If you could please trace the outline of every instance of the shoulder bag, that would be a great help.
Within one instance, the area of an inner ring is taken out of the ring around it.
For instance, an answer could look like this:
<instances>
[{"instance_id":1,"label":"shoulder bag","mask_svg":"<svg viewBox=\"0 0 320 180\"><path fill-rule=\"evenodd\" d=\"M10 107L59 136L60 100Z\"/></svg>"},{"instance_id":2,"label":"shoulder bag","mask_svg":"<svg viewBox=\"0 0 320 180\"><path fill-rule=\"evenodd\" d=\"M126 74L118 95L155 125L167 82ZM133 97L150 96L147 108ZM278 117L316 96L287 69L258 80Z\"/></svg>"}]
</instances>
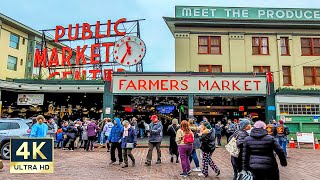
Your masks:
<instances>
[{"instance_id":1,"label":"shoulder bag","mask_svg":"<svg viewBox=\"0 0 320 180\"><path fill-rule=\"evenodd\" d=\"M239 148L237 146L237 140L239 135L232 137L231 139L225 147L228 152L229 152L231 156L236 157L238 157L240 152Z\"/></svg>"}]
</instances>

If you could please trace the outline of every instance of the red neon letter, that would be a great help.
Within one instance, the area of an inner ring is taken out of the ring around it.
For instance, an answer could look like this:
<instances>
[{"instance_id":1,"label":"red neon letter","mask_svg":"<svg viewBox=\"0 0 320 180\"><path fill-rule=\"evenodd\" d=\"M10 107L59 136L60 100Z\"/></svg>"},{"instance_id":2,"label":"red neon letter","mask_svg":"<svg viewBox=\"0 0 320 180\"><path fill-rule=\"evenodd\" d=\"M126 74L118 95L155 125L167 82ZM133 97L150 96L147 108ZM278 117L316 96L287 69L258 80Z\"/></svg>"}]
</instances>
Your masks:
<instances>
[{"instance_id":1,"label":"red neon letter","mask_svg":"<svg viewBox=\"0 0 320 180\"><path fill-rule=\"evenodd\" d=\"M71 66L70 60L72 56L72 51L70 47L62 47L62 64L60 65L65 66L66 62L68 66ZM67 50L67 54L66 52Z\"/></svg>"},{"instance_id":2,"label":"red neon letter","mask_svg":"<svg viewBox=\"0 0 320 180\"><path fill-rule=\"evenodd\" d=\"M119 86L118 90L122 90L124 84L122 83L127 81L124 79L120 79L119 82Z\"/></svg>"},{"instance_id":3,"label":"red neon letter","mask_svg":"<svg viewBox=\"0 0 320 180\"><path fill-rule=\"evenodd\" d=\"M51 73L47 79L49 80L55 76L60 76L60 73L58 72L55 72Z\"/></svg>"},{"instance_id":4,"label":"red neon letter","mask_svg":"<svg viewBox=\"0 0 320 180\"><path fill-rule=\"evenodd\" d=\"M105 47L106 47L106 56L105 54L106 57L105 62L108 63L109 61L109 56L110 58L109 53L110 47L114 46L114 43L113 42L110 42L106 43L102 43L102 46Z\"/></svg>"},{"instance_id":5,"label":"red neon letter","mask_svg":"<svg viewBox=\"0 0 320 180\"><path fill-rule=\"evenodd\" d=\"M89 70L89 73L92 73L93 77L92 75L92 80L96 80L97 74L97 73L101 73L101 70L97 69L93 70Z\"/></svg>"},{"instance_id":6,"label":"red neon letter","mask_svg":"<svg viewBox=\"0 0 320 180\"><path fill-rule=\"evenodd\" d=\"M82 30L82 38L83 40L90 39L91 38L93 33L92 32L90 28L90 24L86 23L83 23ZM89 33L88 37L87 35L86 37L86 33Z\"/></svg>"},{"instance_id":7,"label":"red neon letter","mask_svg":"<svg viewBox=\"0 0 320 180\"><path fill-rule=\"evenodd\" d=\"M114 29L115 33L119 36L123 36L127 34L126 33L124 30L124 32L120 32L118 29L118 25L121 23L126 22L126 18L122 18L118 20L114 25Z\"/></svg>"},{"instance_id":8,"label":"red neon letter","mask_svg":"<svg viewBox=\"0 0 320 180\"><path fill-rule=\"evenodd\" d=\"M65 35L65 31L64 27L60 26L56 26L55 35L55 42L58 42L60 38L61 38ZM61 29L61 35L59 32Z\"/></svg>"},{"instance_id":9,"label":"red neon letter","mask_svg":"<svg viewBox=\"0 0 320 180\"><path fill-rule=\"evenodd\" d=\"M259 80L254 80L253 82L257 83L256 84L256 90L259 90L259 83L261 83L261 81Z\"/></svg>"},{"instance_id":10,"label":"red neon letter","mask_svg":"<svg viewBox=\"0 0 320 180\"><path fill-rule=\"evenodd\" d=\"M111 31L111 20L108 20L107 25L107 31L106 29L107 32L106 37L110 37Z\"/></svg>"},{"instance_id":11,"label":"red neon letter","mask_svg":"<svg viewBox=\"0 0 320 180\"><path fill-rule=\"evenodd\" d=\"M230 84L231 83L227 80L222 80L222 90L223 90L227 89L230 90L229 86Z\"/></svg>"},{"instance_id":12,"label":"red neon letter","mask_svg":"<svg viewBox=\"0 0 320 180\"><path fill-rule=\"evenodd\" d=\"M74 40L78 39L79 31L79 24L77 23L75 27L75 33L73 37L72 34L72 30L73 28L71 24L69 24L68 29L68 37L70 40Z\"/></svg>"},{"instance_id":13,"label":"red neon letter","mask_svg":"<svg viewBox=\"0 0 320 180\"><path fill-rule=\"evenodd\" d=\"M86 76L86 70L84 70L83 69L82 74L81 76L80 71L76 71L74 72L74 76L75 80L85 80Z\"/></svg>"},{"instance_id":14,"label":"red neon letter","mask_svg":"<svg viewBox=\"0 0 320 180\"><path fill-rule=\"evenodd\" d=\"M185 86L184 87L180 89L183 90L187 90L188 88L188 80L182 80L181 83L181 85Z\"/></svg>"},{"instance_id":15,"label":"red neon letter","mask_svg":"<svg viewBox=\"0 0 320 180\"><path fill-rule=\"evenodd\" d=\"M250 85L246 84L252 81L251 80L246 80L244 81L245 87L246 92L248 90L253 90L247 87Z\"/></svg>"},{"instance_id":16,"label":"red neon letter","mask_svg":"<svg viewBox=\"0 0 320 180\"><path fill-rule=\"evenodd\" d=\"M50 59L48 65L48 67L55 66L59 66L59 63L57 49L55 48L53 48L51 54Z\"/></svg>"},{"instance_id":17,"label":"red neon letter","mask_svg":"<svg viewBox=\"0 0 320 180\"><path fill-rule=\"evenodd\" d=\"M66 78L68 74L72 74L72 71L67 71L63 72L63 77L62 78L63 80L66 79Z\"/></svg>"},{"instance_id":18,"label":"red neon letter","mask_svg":"<svg viewBox=\"0 0 320 180\"><path fill-rule=\"evenodd\" d=\"M47 48L45 48L41 51L43 52L40 54L40 50L38 49L37 48L35 54L34 67L36 67L41 66L41 63L43 68L44 67L46 67L47 55Z\"/></svg>"},{"instance_id":19,"label":"red neon letter","mask_svg":"<svg viewBox=\"0 0 320 180\"><path fill-rule=\"evenodd\" d=\"M101 44L94 44L92 45L91 46L91 51L90 64L98 64L99 62L99 60L95 60L96 57L99 57L99 54L97 54L96 55L95 50L98 46L99 49Z\"/></svg>"},{"instance_id":20,"label":"red neon letter","mask_svg":"<svg viewBox=\"0 0 320 180\"><path fill-rule=\"evenodd\" d=\"M107 81L111 81L112 79L113 70L111 69L104 69L104 80Z\"/></svg>"},{"instance_id":21,"label":"red neon letter","mask_svg":"<svg viewBox=\"0 0 320 180\"><path fill-rule=\"evenodd\" d=\"M102 38L105 36L102 34L100 34L100 21L97 21L95 29L95 38Z\"/></svg>"},{"instance_id":22,"label":"red neon letter","mask_svg":"<svg viewBox=\"0 0 320 180\"><path fill-rule=\"evenodd\" d=\"M80 59L82 59L82 63L83 65L87 64L86 59L84 54L87 47L87 45L84 45L82 49L80 51L80 46L77 46L76 53L76 65L79 65L80 64L79 60L80 62Z\"/></svg>"}]
</instances>

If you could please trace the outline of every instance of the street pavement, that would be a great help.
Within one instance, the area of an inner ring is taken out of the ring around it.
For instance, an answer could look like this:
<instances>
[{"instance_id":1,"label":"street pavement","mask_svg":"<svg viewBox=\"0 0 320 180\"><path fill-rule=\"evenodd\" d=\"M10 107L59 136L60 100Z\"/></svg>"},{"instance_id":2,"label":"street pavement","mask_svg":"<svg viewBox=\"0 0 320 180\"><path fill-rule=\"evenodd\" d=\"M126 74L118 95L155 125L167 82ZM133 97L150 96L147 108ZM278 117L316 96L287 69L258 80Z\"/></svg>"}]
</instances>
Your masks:
<instances>
[{"instance_id":1,"label":"street pavement","mask_svg":"<svg viewBox=\"0 0 320 180\"><path fill-rule=\"evenodd\" d=\"M156 152L154 149L152 166L148 167L144 165L145 159L147 152L147 148L138 148L133 150L133 153L136 159L136 166L123 169L118 165L109 165L110 157L105 148L95 148L93 152L86 152L81 149L73 151L75 152L63 151L60 149L55 149L55 161L54 174L9 174L9 161L4 161L4 169L0 170L0 180L32 180L34 179L39 180L43 179L50 180L72 179L87 180L95 179L128 180L148 179L155 180L160 180L182 179L179 175L181 172L181 166L182 165L170 162L169 153L167 148L162 148L162 164L158 165L155 164L156 156ZM320 150L306 149L288 149L289 157L287 167L280 167L281 177L282 180L313 180L320 179ZM209 171L209 178L205 179L214 179L227 180L232 179L232 169L229 156L224 148L217 148L213 155L213 159L221 170L221 175L217 178L212 170ZM187 179L193 180L200 179L197 175L197 173L192 173ZM193 169L194 165L192 162L191 166Z\"/></svg>"}]
</instances>

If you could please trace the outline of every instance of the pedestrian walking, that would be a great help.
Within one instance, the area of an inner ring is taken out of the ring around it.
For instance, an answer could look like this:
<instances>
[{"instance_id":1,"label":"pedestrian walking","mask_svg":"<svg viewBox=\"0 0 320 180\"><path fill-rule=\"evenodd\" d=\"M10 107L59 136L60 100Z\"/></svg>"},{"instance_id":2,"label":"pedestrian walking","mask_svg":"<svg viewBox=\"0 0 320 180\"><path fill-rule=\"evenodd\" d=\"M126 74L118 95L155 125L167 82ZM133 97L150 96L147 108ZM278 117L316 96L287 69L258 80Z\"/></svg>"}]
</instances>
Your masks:
<instances>
[{"instance_id":1,"label":"pedestrian walking","mask_svg":"<svg viewBox=\"0 0 320 180\"><path fill-rule=\"evenodd\" d=\"M179 128L178 121L179 120L175 118L172 120L172 124L168 127L168 134L170 138L169 145L169 152L171 157L170 158L171 163L175 162L174 161L174 155L176 158L176 163L179 163L179 159L178 146L175 140L176 140L176 133Z\"/></svg>"},{"instance_id":2,"label":"pedestrian walking","mask_svg":"<svg viewBox=\"0 0 320 180\"><path fill-rule=\"evenodd\" d=\"M123 123L124 129L123 127L122 144L122 153L124 161L124 166L121 168L125 168L128 167L128 157L131 159L133 168L135 165L135 159L132 153L132 151L136 146L136 138L137 138L135 130L132 128L129 122L130 121L124 120Z\"/></svg>"},{"instance_id":3,"label":"pedestrian walking","mask_svg":"<svg viewBox=\"0 0 320 180\"><path fill-rule=\"evenodd\" d=\"M84 150L86 150L88 145L88 138L87 127L88 123L87 125L87 119L83 124L82 139L82 141L80 147L83 145Z\"/></svg>"},{"instance_id":4,"label":"pedestrian walking","mask_svg":"<svg viewBox=\"0 0 320 180\"><path fill-rule=\"evenodd\" d=\"M112 121L111 118L105 118L105 120L106 122L102 132L102 134L104 134L106 140L107 152L110 152L110 143L108 142L108 138L110 134L111 130L114 125L111 121Z\"/></svg>"},{"instance_id":5,"label":"pedestrian walking","mask_svg":"<svg viewBox=\"0 0 320 180\"><path fill-rule=\"evenodd\" d=\"M290 133L289 129L288 127L284 125L284 121L283 120L279 120L279 125L276 127L275 134L276 139L284 151L286 155L286 157L288 156L287 153L287 137Z\"/></svg>"},{"instance_id":6,"label":"pedestrian walking","mask_svg":"<svg viewBox=\"0 0 320 180\"><path fill-rule=\"evenodd\" d=\"M121 140L123 130L123 126L122 126L119 118L115 118L114 121L114 125L112 128L108 137L108 142L111 143L111 153L110 151L111 157L111 162L109 163L110 165L115 163L116 161L115 152L116 148L118 152L119 164L120 165L121 165L123 161L122 153Z\"/></svg>"},{"instance_id":7,"label":"pedestrian walking","mask_svg":"<svg viewBox=\"0 0 320 180\"><path fill-rule=\"evenodd\" d=\"M279 158L281 166L287 166L287 162L286 157L284 151L276 141L275 138L269 135L266 129L266 124L262 121L258 121L254 124L254 128L251 131L250 136L246 137L243 144L243 148L242 161L243 159L242 169L245 171L251 171L253 175L254 180L279 180L280 178L278 166L274 153L275 151Z\"/></svg>"},{"instance_id":8,"label":"pedestrian walking","mask_svg":"<svg viewBox=\"0 0 320 180\"><path fill-rule=\"evenodd\" d=\"M222 126L221 121L217 121L219 122L215 125L215 131L217 140L218 146L222 146L221 143L221 136L223 124Z\"/></svg>"},{"instance_id":9,"label":"pedestrian walking","mask_svg":"<svg viewBox=\"0 0 320 180\"><path fill-rule=\"evenodd\" d=\"M251 129L250 121L246 119L244 119L240 121L239 126L239 130L237 131L231 136L230 137L229 142L234 136L236 139L236 143L239 150L239 154L238 157L231 156L231 162L234 172L234 176L233 180L236 180L238 173L242 171L242 161L243 145L244 139L249 135L246 131L250 129Z\"/></svg>"},{"instance_id":10,"label":"pedestrian walking","mask_svg":"<svg viewBox=\"0 0 320 180\"><path fill-rule=\"evenodd\" d=\"M45 120L44 116L40 115L39 114L36 118L37 123L32 126L31 129L30 137L35 138L42 138L46 137L48 130L48 126L44 123L42 122Z\"/></svg>"},{"instance_id":11,"label":"pedestrian walking","mask_svg":"<svg viewBox=\"0 0 320 180\"><path fill-rule=\"evenodd\" d=\"M192 118L190 118L188 122L189 122L190 128L190 129L193 133L194 134L194 138L193 149L189 158L191 164L192 160L194 161L196 167L191 171L197 172L201 172L201 170L198 157L197 154L197 149L200 149L201 144L199 138L200 127L199 127L195 124L195 120Z\"/></svg>"},{"instance_id":12,"label":"pedestrian walking","mask_svg":"<svg viewBox=\"0 0 320 180\"><path fill-rule=\"evenodd\" d=\"M78 132L76 127L75 126L75 125L72 121L67 128L65 135L66 137L64 141L62 150L66 150L66 146L69 142L69 145L68 150L70 151L74 151L74 144L76 137L77 132Z\"/></svg>"},{"instance_id":13,"label":"pedestrian walking","mask_svg":"<svg viewBox=\"0 0 320 180\"><path fill-rule=\"evenodd\" d=\"M138 125L140 136L140 138L144 138L145 127L144 122L145 124L144 120L140 120L140 123L139 121Z\"/></svg>"},{"instance_id":14,"label":"pedestrian walking","mask_svg":"<svg viewBox=\"0 0 320 180\"><path fill-rule=\"evenodd\" d=\"M156 164L160 164L161 162L161 152L160 148L162 140L163 134L163 128L162 124L158 119L157 115L152 115L151 117L151 121L152 121L149 126L150 126L149 138L149 142L148 144L149 148L147 156L147 160L145 163L147 166L151 166L152 156L153 149L156 147L157 151L157 160Z\"/></svg>"},{"instance_id":15,"label":"pedestrian walking","mask_svg":"<svg viewBox=\"0 0 320 180\"><path fill-rule=\"evenodd\" d=\"M217 166L213 161L212 159L212 155L215 149L215 131L208 122L204 122L202 128L202 133L198 135L200 135L201 149L203 153L202 166L202 173L199 173L198 176L208 177L208 166L211 165L209 166L213 169L217 177L220 173L220 169Z\"/></svg>"},{"instance_id":16,"label":"pedestrian walking","mask_svg":"<svg viewBox=\"0 0 320 180\"><path fill-rule=\"evenodd\" d=\"M86 149L87 152L89 149L90 146L90 151L93 151L94 142L97 135L97 132L100 130L98 126L92 121L88 121L87 130L88 139L88 143Z\"/></svg>"},{"instance_id":17,"label":"pedestrian walking","mask_svg":"<svg viewBox=\"0 0 320 180\"><path fill-rule=\"evenodd\" d=\"M192 131L190 129L188 121L184 120L183 120L180 125L180 129L177 131L176 140L176 141L178 145L178 149L180 157L182 169L183 172L179 175L186 178L191 172L189 157L191 154L193 149L194 135Z\"/></svg>"},{"instance_id":18,"label":"pedestrian walking","mask_svg":"<svg viewBox=\"0 0 320 180\"><path fill-rule=\"evenodd\" d=\"M236 127L234 123L232 123L232 122L229 118L227 125L225 126L226 132L227 142L229 142L229 139L232 134L236 131Z\"/></svg>"}]
</instances>

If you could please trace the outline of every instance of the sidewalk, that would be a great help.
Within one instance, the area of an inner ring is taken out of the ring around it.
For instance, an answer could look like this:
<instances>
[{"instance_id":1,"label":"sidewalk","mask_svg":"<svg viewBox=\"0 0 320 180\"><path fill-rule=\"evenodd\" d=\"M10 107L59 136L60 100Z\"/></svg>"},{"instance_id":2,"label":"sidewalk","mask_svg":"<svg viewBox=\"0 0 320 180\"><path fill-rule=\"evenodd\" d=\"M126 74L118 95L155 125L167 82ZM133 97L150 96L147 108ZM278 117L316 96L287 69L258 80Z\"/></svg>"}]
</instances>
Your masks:
<instances>
[{"instance_id":1,"label":"sidewalk","mask_svg":"<svg viewBox=\"0 0 320 180\"><path fill-rule=\"evenodd\" d=\"M9 174L9 161L4 161L5 168L0 171L0 179L7 180L11 179L18 180L32 180L51 179L49 180L74 179L84 180L97 179L108 179L112 180L125 179L135 180L142 179L161 180L182 179L179 175L181 172L181 166L182 165L170 162L168 150L167 148L162 148L162 164L158 165L155 164L156 156L156 151L154 151L153 158L154 160L151 167L148 167L144 165L146 155L148 150L145 148L134 149L133 153L136 159L136 167L131 167L123 169L118 165L109 165L110 160L110 156L104 148L99 149L95 149L94 152L85 152L81 149L72 152L57 150L55 150L55 165L54 174ZM288 166L284 168L280 166L281 180L315 180L320 178L320 150L304 149L288 149L289 157L288 162ZM221 170L221 175L216 178L212 170L209 171L209 179L214 179L227 180L232 179L232 169L229 156L224 148L217 148L213 155L213 158L215 162ZM192 173L192 175L185 179L193 179L191 180L203 179L198 177L196 173ZM194 164L190 165L193 169Z\"/></svg>"}]
</instances>

